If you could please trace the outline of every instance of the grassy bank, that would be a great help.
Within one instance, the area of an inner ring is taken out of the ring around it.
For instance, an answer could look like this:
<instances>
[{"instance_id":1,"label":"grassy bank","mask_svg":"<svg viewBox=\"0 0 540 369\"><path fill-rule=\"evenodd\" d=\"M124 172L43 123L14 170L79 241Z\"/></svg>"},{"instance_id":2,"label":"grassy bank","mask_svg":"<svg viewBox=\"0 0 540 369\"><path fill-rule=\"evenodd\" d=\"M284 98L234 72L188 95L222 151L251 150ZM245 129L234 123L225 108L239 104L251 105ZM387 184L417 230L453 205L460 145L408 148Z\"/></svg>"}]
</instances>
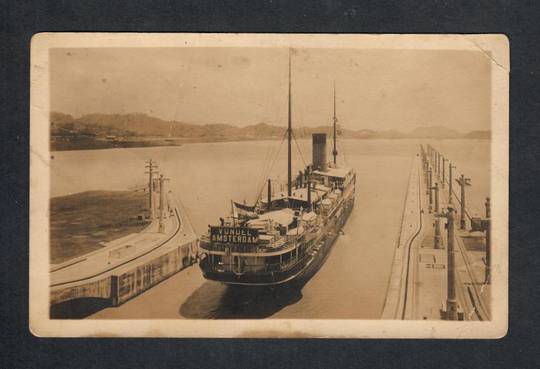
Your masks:
<instances>
[{"instance_id":1,"label":"grassy bank","mask_svg":"<svg viewBox=\"0 0 540 369\"><path fill-rule=\"evenodd\" d=\"M51 142L50 151L86 150L120 148L160 147L165 146L181 146L185 144L196 143L232 142L262 140L274 140L279 138L273 137L254 138L232 137L228 138L224 137L203 137L201 138L185 138L163 139L156 139L152 138L148 139L124 139L116 141L96 140L91 139L87 140L55 141Z\"/></svg>"},{"instance_id":2,"label":"grassy bank","mask_svg":"<svg viewBox=\"0 0 540 369\"><path fill-rule=\"evenodd\" d=\"M147 196L144 192L124 191L91 191L60 197L52 198L50 202L50 223L51 229L50 262L56 264L101 248L100 242L107 242L141 230L149 224L145 221L138 220L137 216L143 214L147 206Z\"/></svg>"},{"instance_id":3,"label":"grassy bank","mask_svg":"<svg viewBox=\"0 0 540 369\"><path fill-rule=\"evenodd\" d=\"M80 139L56 141L51 141L50 146L50 151L90 150L121 148L165 147L181 146L185 144L196 143L240 142L245 141L257 141L278 140L281 138L276 136L260 137L223 137L218 137L182 138L165 139L147 138L125 138L115 141L110 141L98 139ZM365 137L342 137L346 139L367 140L388 139L392 140L411 139L407 137L403 138L389 137L391 138ZM301 136L300 140L311 138ZM477 138L471 137L471 139L486 139L482 137ZM448 139L461 139L459 138L445 138Z\"/></svg>"},{"instance_id":4,"label":"grassy bank","mask_svg":"<svg viewBox=\"0 0 540 369\"><path fill-rule=\"evenodd\" d=\"M113 141L90 139L77 139L79 140L59 141L52 141L50 147L52 151L81 150L107 149L116 148L132 148L145 147L168 146L181 146L183 142L176 140L123 140Z\"/></svg>"}]
</instances>

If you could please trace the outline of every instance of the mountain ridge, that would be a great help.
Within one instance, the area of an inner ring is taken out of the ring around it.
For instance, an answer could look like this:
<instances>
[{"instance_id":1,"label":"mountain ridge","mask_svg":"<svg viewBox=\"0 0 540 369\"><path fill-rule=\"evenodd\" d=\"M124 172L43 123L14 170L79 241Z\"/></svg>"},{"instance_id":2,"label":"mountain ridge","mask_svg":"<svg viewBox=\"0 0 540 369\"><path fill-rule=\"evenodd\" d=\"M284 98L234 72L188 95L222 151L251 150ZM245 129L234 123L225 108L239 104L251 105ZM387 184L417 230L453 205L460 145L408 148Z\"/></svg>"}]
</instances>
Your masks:
<instances>
[{"instance_id":1,"label":"mountain ridge","mask_svg":"<svg viewBox=\"0 0 540 369\"><path fill-rule=\"evenodd\" d=\"M110 137L121 138L130 138L197 139L212 140L257 139L280 138L285 134L286 127L278 126L263 122L243 127L228 124L218 123L198 125L179 121L168 121L142 113L110 114L92 113L76 118L69 114L57 112L51 112L50 116L51 130L51 138L74 137L84 136L98 139ZM490 139L491 131L471 131L463 134L443 126L429 126L427 127L418 127L412 130L405 132L397 130L375 130L367 129L355 130L338 128L340 136L347 138L369 139L374 138L396 139L409 138L447 138ZM312 133L321 132L332 133L332 127L328 125L315 127L300 127L292 129L296 138L310 137Z\"/></svg>"}]
</instances>

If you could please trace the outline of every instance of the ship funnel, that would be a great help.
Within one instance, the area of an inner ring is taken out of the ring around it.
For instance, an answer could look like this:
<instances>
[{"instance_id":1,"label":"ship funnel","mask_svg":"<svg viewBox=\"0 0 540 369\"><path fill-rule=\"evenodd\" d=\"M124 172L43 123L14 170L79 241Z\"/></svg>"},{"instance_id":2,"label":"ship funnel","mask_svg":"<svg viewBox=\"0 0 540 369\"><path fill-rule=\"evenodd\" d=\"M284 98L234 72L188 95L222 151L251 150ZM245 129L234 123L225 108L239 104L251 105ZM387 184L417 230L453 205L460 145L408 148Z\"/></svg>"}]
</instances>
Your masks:
<instances>
[{"instance_id":1,"label":"ship funnel","mask_svg":"<svg viewBox=\"0 0 540 369\"><path fill-rule=\"evenodd\" d=\"M327 161L326 138L326 133L314 133L312 137L312 161L314 170L327 171Z\"/></svg>"}]
</instances>

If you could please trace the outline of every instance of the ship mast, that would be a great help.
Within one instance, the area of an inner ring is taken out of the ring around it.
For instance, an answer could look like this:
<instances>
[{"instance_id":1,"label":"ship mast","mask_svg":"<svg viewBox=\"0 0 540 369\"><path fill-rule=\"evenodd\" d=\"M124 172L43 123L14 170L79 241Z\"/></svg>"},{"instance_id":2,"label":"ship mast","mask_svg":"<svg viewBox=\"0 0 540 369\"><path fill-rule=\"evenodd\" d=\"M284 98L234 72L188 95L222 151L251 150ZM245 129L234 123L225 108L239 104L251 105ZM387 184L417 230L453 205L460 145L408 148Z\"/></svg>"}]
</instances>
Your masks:
<instances>
[{"instance_id":1,"label":"ship mast","mask_svg":"<svg viewBox=\"0 0 540 369\"><path fill-rule=\"evenodd\" d=\"M332 155L333 153L333 159L334 167L338 166L337 165L337 155L338 155L336 143L337 139L337 130L336 125L337 127L336 106L336 97L335 80L334 82L334 86L333 105L333 150Z\"/></svg>"},{"instance_id":2,"label":"ship mast","mask_svg":"<svg viewBox=\"0 0 540 369\"><path fill-rule=\"evenodd\" d=\"M292 196L292 159L291 155L292 131L292 124L291 101L291 52L289 48L289 69L288 92L288 132L287 130L288 136L288 197Z\"/></svg>"}]
</instances>

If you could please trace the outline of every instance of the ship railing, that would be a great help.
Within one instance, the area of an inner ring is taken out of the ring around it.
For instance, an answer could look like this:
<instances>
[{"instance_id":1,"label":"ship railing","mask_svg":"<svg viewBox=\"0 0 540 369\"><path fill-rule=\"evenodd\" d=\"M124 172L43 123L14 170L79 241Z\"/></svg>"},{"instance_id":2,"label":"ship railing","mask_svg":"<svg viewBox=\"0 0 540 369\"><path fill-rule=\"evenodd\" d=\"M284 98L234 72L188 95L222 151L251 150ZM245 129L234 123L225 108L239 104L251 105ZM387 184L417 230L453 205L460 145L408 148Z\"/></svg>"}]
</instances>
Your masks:
<instances>
[{"instance_id":1,"label":"ship railing","mask_svg":"<svg viewBox=\"0 0 540 369\"><path fill-rule=\"evenodd\" d=\"M272 243L266 244L237 244L233 245L207 242L201 242L200 246L204 249L210 251L223 252L227 252L238 253L260 253L280 251L281 250L289 247L290 246L285 237L279 239ZM295 237L290 239L291 243L292 242L300 237L295 235L293 236L285 236L288 237Z\"/></svg>"},{"instance_id":2,"label":"ship railing","mask_svg":"<svg viewBox=\"0 0 540 369\"><path fill-rule=\"evenodd\" d=\"M245 253L251 253L260 252L261 246L256 244L237 244L233 245L214 243L206 242L203 244L201 244L201 247L209 251L224 252L229 252L238 253L236 252Z\"/></svg>"},{"instance_id":3,"label":"ship railing","mask_svg":"<svg viewBox=\"0 0 540 369\"><path fill-rule=\"evenodd\" d=\"M296 260L291 260L286 262L261 265L243 265L240 267L236 264L222 264L222 263L214 265L213 268L215 271L224 272L237 272L246 273L269 272L274 272L286 270L296 264Z\"/></svg>"}]
</instances>

